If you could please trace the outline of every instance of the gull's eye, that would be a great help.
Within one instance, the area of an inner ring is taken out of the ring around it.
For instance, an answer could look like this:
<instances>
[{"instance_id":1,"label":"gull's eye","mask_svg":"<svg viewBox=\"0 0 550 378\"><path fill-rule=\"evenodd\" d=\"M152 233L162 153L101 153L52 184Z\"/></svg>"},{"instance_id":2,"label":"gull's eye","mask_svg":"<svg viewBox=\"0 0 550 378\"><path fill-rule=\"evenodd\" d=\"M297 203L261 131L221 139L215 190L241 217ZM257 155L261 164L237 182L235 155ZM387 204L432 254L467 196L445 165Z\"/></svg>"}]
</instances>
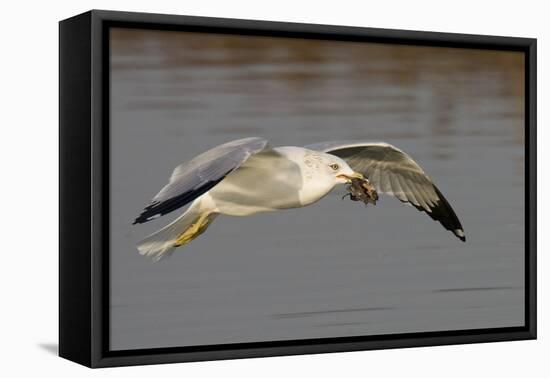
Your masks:
<instances>
[{"instance_id":1,"label":"gull's eye","mask_svg":"<svg viewBox=\"0 0 550 378\"><path fill-rule=\"evenodd\" d=\"M329 165L332 170L336 171L340 168L338 164L331 164Z\"/></svg>"}]
</instances>

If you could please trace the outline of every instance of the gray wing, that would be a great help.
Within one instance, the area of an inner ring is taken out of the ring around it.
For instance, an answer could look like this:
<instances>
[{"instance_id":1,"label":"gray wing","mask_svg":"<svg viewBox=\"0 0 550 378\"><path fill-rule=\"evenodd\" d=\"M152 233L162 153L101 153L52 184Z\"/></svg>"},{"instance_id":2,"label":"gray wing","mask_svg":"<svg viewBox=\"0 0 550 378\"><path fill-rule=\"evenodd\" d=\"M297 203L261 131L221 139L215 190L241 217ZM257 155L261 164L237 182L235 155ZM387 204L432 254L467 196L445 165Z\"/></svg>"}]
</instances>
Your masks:
<instances>
[{"instance_id":1,"label":"gray wing","mask_svg":"<svg viewBox=\"0 0 550 378\"><path fill-rule=\"evenodd\" d=\"M151 202L134 221L133 224L143 223L173 211L186 205L214 187L230 173L241 166L249 157L268 148L268 141L261 138L253 137L232 141L215 147L197 156L192 160L177 167L173 172L167 185L153 198Z\"/></svg>"},{"instance_id":2,"label":"gray wing","mask_svg":"<svg viewBox=\"0 0 550 378\"><path fill-rule=\"evenodd\" d=\"M419 210L425 212L433 219L441 223L445 229L450 230L461 240L465 241L464 230L457 216L447 200L424 171L411 157L401 150L391 145L385 143L349 142L326 142L307 146L306 148L321 151L335 155L345 160L352 169L365 175L380 193L388 194L396 197L401 201L412 205Z\"/></svg>"}]
</instances>

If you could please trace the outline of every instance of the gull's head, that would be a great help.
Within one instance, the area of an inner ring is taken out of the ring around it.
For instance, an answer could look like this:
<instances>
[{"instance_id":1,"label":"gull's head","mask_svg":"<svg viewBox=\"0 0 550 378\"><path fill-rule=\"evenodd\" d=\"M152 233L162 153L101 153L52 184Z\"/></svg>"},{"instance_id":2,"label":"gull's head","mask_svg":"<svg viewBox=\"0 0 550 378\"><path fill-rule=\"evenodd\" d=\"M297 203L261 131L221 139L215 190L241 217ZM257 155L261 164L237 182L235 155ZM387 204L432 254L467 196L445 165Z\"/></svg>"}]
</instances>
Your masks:
<instances>
[{"instance_id":1,"label":"gull's head","mask_svg":"<svg viewBox=\"0 0 550 378\"><path fill-rule=\"evenodd\" d=\"M344 160L334 155L329 154L325 154L324 158L325 168L330 175L334 177L335 184L343 184L350 183L352 178L365 178L362 174L353 170Z\"/></svg>"}]
</instances>

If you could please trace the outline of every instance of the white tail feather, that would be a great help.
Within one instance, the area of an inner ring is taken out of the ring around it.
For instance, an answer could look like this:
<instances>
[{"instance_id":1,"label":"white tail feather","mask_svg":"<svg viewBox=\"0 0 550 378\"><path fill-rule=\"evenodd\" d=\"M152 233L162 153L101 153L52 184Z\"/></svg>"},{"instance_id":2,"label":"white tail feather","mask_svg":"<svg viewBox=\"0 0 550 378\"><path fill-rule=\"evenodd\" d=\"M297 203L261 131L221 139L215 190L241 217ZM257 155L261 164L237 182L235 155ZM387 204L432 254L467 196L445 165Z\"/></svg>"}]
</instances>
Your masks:
<instances>
[{"instance_id":1,"label":"white tail feather","mask_svg":"<svg viewBox=\"0 0 550 378\"><path fill-rule=\"evenodd\" d=\"M162 259L171 255L176 247L175 243L179 236L197 220L201 213L197 204L198 200L189 207L185 213L163 228L148 236L137 245L138 252L142 255L148 257L155 261Z\"/></svg>"}]
</instances>

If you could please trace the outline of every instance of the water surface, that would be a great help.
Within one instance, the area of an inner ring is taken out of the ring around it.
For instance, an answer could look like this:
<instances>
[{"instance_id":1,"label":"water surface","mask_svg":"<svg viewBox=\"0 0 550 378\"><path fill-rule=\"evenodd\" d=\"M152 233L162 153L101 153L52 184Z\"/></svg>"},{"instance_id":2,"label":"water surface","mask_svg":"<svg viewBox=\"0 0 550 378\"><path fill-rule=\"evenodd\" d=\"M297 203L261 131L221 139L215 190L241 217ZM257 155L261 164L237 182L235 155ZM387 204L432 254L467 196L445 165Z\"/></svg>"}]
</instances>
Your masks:
<instances>
[{"instance_id":1,"label":"water surface","mask_svg":"<svg viewBox=\"0 0 550 378\"><path fill-rule=\"evenodd\" d=\"M520 53L443 48L115 29L112 33L111 118L111 346L113 350L448 330L517 326L524 324L524 104L523 59ZM137 254L135 242L177 216L179 212L144 225L130 226L133 219L164 184L175 166L216 145L247 136L263 136L275 145L303 145L326 140L357 139L379 140L394 144L409 153L431 176L452 205L465 227L467 242L463 243L428 217L390 197L383 197L375 208L340 199L344 189L336 190L314 206L249 217L219 217L205 234L164 261L155 264Z\"/></svg>"}]
</instances>

